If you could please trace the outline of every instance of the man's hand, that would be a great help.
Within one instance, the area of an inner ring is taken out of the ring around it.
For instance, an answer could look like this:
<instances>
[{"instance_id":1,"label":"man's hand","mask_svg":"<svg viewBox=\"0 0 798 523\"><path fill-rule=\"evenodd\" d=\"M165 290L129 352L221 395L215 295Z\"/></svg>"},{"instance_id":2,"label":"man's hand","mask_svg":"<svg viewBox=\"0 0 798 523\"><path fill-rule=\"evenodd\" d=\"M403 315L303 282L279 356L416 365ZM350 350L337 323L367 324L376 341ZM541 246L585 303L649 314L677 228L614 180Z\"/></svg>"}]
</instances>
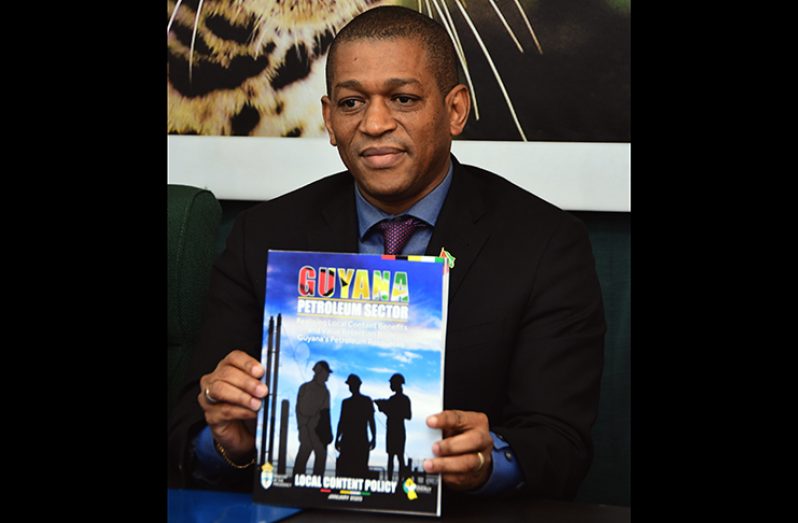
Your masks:
<instances>
[{"instance_id":1,"label":"man's hand","mask_svg":"<svg viewBox=\"0 0 798 523\"><path fill-rule=\"evenodd\" d=\"M206 421L211 429L213 437L225 450L230 459L237 463L245 461L254 447L254 423L263 398L267 395L268 389L259 379L265 373L262 365L256 360L242 351L234 350L221 360L214 371L201 377L198 401L204 412Z\"/></svg>"},{"instance_id":2,"label":"man's hand","mask_svg":"<svg viewBox=\"0 0 798 523\"><path fill-rule=\"evenodd\" d=\"M493 441L489 432L489 424L487 416L480 412L449 410L427 417L427 426L443 430L444 439L433 444L433 453L438 457L423 461L424 470L429 473L442 473L443 483L454 490L471 490L480 487L487 481L492 469L492 455Z\"/></svg>"}]
</instances>

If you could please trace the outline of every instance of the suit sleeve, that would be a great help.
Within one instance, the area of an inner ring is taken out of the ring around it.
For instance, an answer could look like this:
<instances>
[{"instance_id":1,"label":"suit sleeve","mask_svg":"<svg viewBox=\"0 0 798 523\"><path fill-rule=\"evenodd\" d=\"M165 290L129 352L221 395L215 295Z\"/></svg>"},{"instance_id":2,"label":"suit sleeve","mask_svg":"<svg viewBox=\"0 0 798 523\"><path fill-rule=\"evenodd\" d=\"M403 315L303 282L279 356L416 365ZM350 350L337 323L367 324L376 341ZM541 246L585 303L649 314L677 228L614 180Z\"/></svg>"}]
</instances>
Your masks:
<instances>
[{"instance_id":1,"label":"suit sleeve","mask_svg":"<svg viewBox=\"0 0 798 523\"><path fill-rule=\"evenodd\" d=\"M552 498L571 498L587 472L592 458L590 431L597 414L604 342L605 325L602 298L588 235L583 223L566 214L550 237L539 259L527 304L521 318L512 358L507 391L508 397L500 425L490 428L508 442L515 453L524 475L526 490L540 496Z\"/></svg>"},{"instance_id":2,"label":"suit sleeve","mask_svg":"<svg viewBox=\"0 0 798 523\"><path fill-rule=\"evenodd\" d=\"M203 412L197 401L200 377L212 371L222 358L235 349L240 349L259 359L262 331L262 306L259 302L246 266L246 210L236 221L228 237L226 248L214 264L201 329L191 352L192 356L169 426L169 457L168 480L171 487L195 487L191 472L193 456L192 442L196 436L206 425ZM244 488L250 487L252 470L247 468L241 474L240 485Z\"/></svg>"}]
</instances>

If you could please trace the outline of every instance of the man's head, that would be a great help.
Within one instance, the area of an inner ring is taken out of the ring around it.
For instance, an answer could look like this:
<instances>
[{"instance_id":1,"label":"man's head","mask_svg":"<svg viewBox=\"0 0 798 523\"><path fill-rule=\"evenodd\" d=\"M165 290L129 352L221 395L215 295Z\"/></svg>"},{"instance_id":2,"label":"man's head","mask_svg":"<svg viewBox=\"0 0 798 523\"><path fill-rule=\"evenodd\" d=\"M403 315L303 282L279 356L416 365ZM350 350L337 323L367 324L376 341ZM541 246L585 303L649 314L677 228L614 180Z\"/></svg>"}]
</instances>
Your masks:
<instances>
[{"instance_id":1,"label":"man's head","mask_svg":"<svg viewBox=\"0 0 798 523\"><path fill-rule=\"evenodd\" d=\"M333 83L334 63L338 48L342 43L360 40L385 40L408 39L420 42L425 50L441 93L445 96L458 82L458 69L456 52L448 34L442 26L429 17L410 9L394 6L386 6L365 11L347 24L336 36L329 49L326 64L326 77L327 95L332 96L331 90Z\"/></svg>"},{"instance_id":2,"label":"man's head","mask_svg":"<svg viewBox=\"0 0 798 523\"><path fill-rule=\"evenodd\" d=\"M467 87L457 83L454 48L444 28L427 17L409 9L394 7L382 7L364 12L342 29L331 46L327 71L329 95L322 98L323 113L331 144L337 146L342 160L352 174L367 201L389 213L400 214L434 189L444 178L448 169L452 137L462 133L470 108Z\"/></svg>"},{"instance_id":3,"label":"man's head","mask_svg":"<svg viewBox=\"0 0 798 523\"><path fill-rule=\"evenodd\" d=\"M314 380L318 382L323 383L327 381L329 374L333 372L330 368L328 363L324 360L320 360L313 366L314 376Z\"/></svg>"},{"instance_id":4,"label":"man's head","mask_svg":"<svg viewBox=\"0 0 798 523\"><path fill-rule=\"evenodd\" d=\"M393 374L389 380L391 391L402 391L402 386L405 382L404 375L397 373Z\"/></svg>"},{"instance_id":5,"label":"man's head","mask_svg":"<svg viewBox=\"0 0 798 523\"><path fill-rule=\"evenodd\" d=\"M354 393L358 392L362 383L361 379L356 374L350 374L345 382L349 387L350 392Z\"/></svg>"}]
</instances>

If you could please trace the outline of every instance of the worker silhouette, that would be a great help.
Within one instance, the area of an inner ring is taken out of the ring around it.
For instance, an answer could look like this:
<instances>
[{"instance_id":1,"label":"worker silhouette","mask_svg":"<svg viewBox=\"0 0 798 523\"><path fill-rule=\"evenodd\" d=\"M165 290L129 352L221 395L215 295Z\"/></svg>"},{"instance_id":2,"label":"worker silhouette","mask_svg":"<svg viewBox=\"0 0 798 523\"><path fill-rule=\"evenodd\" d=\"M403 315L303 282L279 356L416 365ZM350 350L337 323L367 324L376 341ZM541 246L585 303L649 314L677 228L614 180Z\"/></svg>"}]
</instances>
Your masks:
<instances>
[{"instance_id":1,"label":"worker silhouette","mask_svg":"<svg viewBox=\"0 0 798 523\"><path fill-rule=\"evenodd\" d=\"M328 441L324 441L320 438L318 428L320 421L324 422L322 414L325 408L329 413L330 403L330 394L325 384L332 371L326 361L320 360L313 366L314 376L312 380L301 385L298 391L296 406L296 415L298 427L300 446L295 459L293 470L294 474L305 474L307 461L312 451L314 455L313 475L323 475L326 463Z\"/></svg>"},{"instance_id":2,"label":"worker silhouette","mask_svg":"<svg viewBox=\"0 0 798 523\"><path fill-rule=\"evenodd\" d=\"M386 441L386 451L388 455L387 479L392 481L394 456L398 459L399 466L399 479L404 477L407 470L407 465L404 458L405 450L406 434L404 420L411 420L411 401L403 392L403 387L405 380L402 374L394 373L389 380L390 388L396 393L388 399L379 399L375 400L378 409L387 416Z\"/></svg>"},{"instance_id":3,"label":"worker silhouette","mask_svg":"<svg viewBox=\"0 0 798 523\"><path fill-rule=\"evenodd\" d=\"M336 463L336 476L364 478L368 476L368 460L370 451L376 447L376 427L374 417L374 408L372 399L360 393L361 380L356 374L350 374L346 381L352 395L342 401L341 412L336 432L335 447L340 453ZM367 435L370 428L371 438Z\"/></svg>"}]
</instances>

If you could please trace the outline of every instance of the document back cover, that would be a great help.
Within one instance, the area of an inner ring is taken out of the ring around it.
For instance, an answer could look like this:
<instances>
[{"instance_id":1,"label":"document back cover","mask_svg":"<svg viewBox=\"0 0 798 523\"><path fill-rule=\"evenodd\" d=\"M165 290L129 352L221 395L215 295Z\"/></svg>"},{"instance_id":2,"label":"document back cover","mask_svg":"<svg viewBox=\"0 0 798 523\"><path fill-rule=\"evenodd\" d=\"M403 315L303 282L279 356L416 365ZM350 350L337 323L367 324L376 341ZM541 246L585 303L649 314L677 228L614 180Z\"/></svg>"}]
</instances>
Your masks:
<instances>
[{"instance_id":1,"label":"document back cover","mask_svg":"<svg viewBox=\"0 0 798 523\"><path fill-rule=\"evenodd\" d=\"M427 428L425 418L443 409L443 373L449 273L445 257L325 253L270 250L268 255L263 333L262 363L266 371L263 380L270 391L259 414L256 433L257 463L253 500L275 505L363 510L439 516L441 504L440 475L424 473L422 460L432 457L432 444L441 438L440 431Z\"/></svg>"}]
</instances>

